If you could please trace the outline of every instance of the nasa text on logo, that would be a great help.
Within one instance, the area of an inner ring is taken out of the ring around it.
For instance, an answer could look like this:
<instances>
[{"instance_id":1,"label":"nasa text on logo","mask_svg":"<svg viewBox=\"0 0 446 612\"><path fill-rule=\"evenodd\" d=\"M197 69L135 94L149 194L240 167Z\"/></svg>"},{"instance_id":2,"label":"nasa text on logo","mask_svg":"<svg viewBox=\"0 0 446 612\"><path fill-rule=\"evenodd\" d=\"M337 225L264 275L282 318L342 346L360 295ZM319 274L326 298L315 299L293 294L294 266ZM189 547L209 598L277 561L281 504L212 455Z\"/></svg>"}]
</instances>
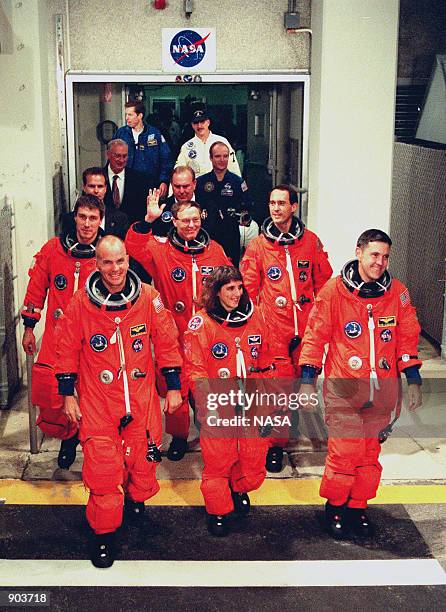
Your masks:
<instances>
[{"instance_id":1,"label":"nasa text on logo","mask_svg":"<svg viewBox=\"0 0 446 612\"><path fill-rule=\"evenodd\" d=\"M209 36L210 32L205 36L203 37L194 30L183 30L176 33L171 40L170 47L170 54L174 62L178 65L185 68L189 68L197 66L204 58L206 54L206 46L205 42Z\"/></svg>"},{"instance_id":2,"label":"nasa text on logo","mask_svg":"<svg viewBox=\"0 0 446 612\"><path fill-rule=\"evenodd\" d=\"M381 341L386 342L386 343L391 341L392 339L392 331L389 329L385 329L380 332Z\"/></svg>"},{"instance_id":3,"label":"nasa text on logo","mask_svg":"<svg viewBox=\"0 0 446 612\"><path fill-rule=\"evenodd\" d=\"M268 278L273 281L279 281L282 276L282 269L276 266L272 266L268 268L267 273Z\"/></svg>"},{"instance_id":4,"label":"nasa text on logo","mask_svg":"<svg viewBox=\"0 0 446 612\"><path fill-rule=\"evenodd\" d=\"M138 352L140 352L143 348L143 343L142 339L138 338L137 338L133 341L132 345L133 351Z\"/></svg>"},{"instance_id":5,"label":"nasa text on logo","mask_svg":"<svg viewBox=\"0 0 446 612\"><path fill-rule=\"evenodd\" d=\"M362 328L359 322L355 321L350 321L346 323L344 327L344 331L347 337L354 339L360 336L362 332Z\"/></svg>"}]
</instances>

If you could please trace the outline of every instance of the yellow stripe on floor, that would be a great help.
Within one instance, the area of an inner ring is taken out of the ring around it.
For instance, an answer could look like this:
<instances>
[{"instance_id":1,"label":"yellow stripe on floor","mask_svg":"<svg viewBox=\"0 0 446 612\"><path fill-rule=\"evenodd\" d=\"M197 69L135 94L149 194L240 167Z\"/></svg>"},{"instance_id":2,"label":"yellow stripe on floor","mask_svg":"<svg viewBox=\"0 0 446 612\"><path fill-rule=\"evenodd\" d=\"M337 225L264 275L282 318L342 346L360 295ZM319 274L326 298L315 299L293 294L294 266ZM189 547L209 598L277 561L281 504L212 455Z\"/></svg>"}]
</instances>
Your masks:
<instances>
[{"instance_id":1,"label":"yellow stripe on floor","mask_svg":"<svg viewBox=\"0 0 446 612\"><path fill-rule=\"evenodd\" d=\"M88 494L81 482L0 480L0 498L7 504L64 505L82 505L87 502ZM306 505L321 504L325 502L318 494L320 479L267 479L260 489L249 494L253 505ZM369 503L376 504L423 504L446 503L446 485L398 485L380 485L377 498ZM202 506L203 502L198 480L160 480L161 491L145 504L163 506Z\"/></svg>"}]
</instances>

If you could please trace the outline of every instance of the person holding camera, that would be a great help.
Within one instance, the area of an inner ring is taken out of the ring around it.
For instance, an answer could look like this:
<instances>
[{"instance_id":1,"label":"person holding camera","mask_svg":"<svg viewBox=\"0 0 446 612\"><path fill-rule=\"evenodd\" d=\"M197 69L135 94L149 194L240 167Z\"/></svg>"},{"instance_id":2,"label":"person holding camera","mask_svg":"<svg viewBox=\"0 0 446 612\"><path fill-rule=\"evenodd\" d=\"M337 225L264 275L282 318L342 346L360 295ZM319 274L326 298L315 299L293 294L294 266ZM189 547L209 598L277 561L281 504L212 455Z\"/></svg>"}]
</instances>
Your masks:
<instances>
[{"instance_id":1,"label":"person holding camera","mask_svg":"<svg viewBox=\"0 0 446 612\"><path fill-rule=\"evenodd\" d=\"M220 243L225 252L232 261L233 265L238 267L240 259L240 225L249 226L254 206L245 180L228 169L230 153L229 147L224 143L217 140L210 148L209 154L213 170L198 177L196 189L196 198L200 203L207 216L205 226L212 239Z\"/></svg>"}]
</instances>

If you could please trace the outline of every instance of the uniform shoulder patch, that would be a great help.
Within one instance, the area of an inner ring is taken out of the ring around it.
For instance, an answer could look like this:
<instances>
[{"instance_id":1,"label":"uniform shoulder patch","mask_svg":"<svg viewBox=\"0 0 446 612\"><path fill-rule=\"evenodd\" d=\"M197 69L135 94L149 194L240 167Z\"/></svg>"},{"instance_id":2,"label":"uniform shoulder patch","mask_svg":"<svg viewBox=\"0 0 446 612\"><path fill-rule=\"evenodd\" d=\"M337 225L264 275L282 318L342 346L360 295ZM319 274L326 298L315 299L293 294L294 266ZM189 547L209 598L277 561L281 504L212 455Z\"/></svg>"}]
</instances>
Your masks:
<instances>
[{"instance_id":1,"label":"uniform shoulder patch","mask_svg":"<svg viewBox=\"0 0 446 612\"><path fill-rule=\"evenodd\" d=\"M199 315L196 315L189 321L188 325L188 329L195 331L199 329L203 324L203 317Z\"/></svg>"},{"instance_id":2,"label":"uniform shoulder patch","mask_svg":"<svg viewBox=\"0 0 446 612\"><path fill-rule=\"evenodd\" d=\"M403 307L405 307L410 304L410 298L409 293L407 287L400 295L400 300Z\"/></svg>"},{"instance_id":3,"label":"uniform shoulder patch","mask_svg":"<svg viewBox=\"0 0 446 612\"><path fill-rule=\"evenodd\" d=\"M159 295L153 299L152 302L153 305L156 313L158 313L164 310L164 305L160 295Z\"/></svg>"}]
</instances>

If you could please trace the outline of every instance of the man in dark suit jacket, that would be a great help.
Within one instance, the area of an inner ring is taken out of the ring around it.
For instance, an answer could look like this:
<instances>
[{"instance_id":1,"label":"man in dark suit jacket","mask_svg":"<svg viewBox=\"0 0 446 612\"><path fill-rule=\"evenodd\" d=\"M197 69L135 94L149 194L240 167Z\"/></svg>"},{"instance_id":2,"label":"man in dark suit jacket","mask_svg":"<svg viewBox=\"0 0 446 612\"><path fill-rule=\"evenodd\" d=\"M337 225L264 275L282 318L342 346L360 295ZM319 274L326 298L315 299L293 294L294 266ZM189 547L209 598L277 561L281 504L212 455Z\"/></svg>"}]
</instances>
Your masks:
<instances>
[{"instance_id":1,"label":"man in dark suit jacket","mask_svg":"<svg viewBox=\"0 0 446 612\"><path fill-rule=\"evenodd\" d=\"M112 206L106 206L105 214L101 222L101 226L105 234L112 234L117 236L124 240L129 226L128 216L122 211ZM104 170L100 167L91 167L84 170L82 176L83 185L82 186L82 193L87 194L94 195L103 201L107 190L106 176ZM62 216L61 223L63 232L70 232L74 227L74 218L73 211Z\"/></svg>"},{"instance_id":2,"label":"man in dark suit jacket","mask_svg":"<svg viewBox=\"0 0 446 612\"><path fill-rule=\"evenodd\" d=\"M179 166L173 170L171 178L172 195L168 197L162 212L161 216L152 223L152 233L157 236L166 236L173 226L171 209L174 203L178 202L182 203L194 200L194 191L196 186L195 173L192 168L185 166Z\"/></svg>"},{"instance_id":3,"label":"man in dark suit jacket","mask_svg":"<svg viewBox=\"0 0 446 612\"><path fill-rule=\"evenodd\" d=\"M171 207L176 203L183 203L195 200L195 191L197 183L194 170L188 166L177 166L172 173L171 179L172 195L168 197L161 214L159 218L153 222L151 227L153 235L158 236L166 236L173 227ZM210 228L213 228L218 222L215 211L206 209L202 204L200 200L199 202L201 209L202 228L210 234Z\"/></svg>"},{"instance_id":4,"label":"man in dark suit jacket","mask_svg":"<svg viewBox=\"0 0 446 612\"><path fill-rule=\"evenodd\" d=\"M97 167L91 167L84 170L82 178L83 182L82 189L84 194L89 194L94 195L105 202L105 214L101 223L101 226L105 234L113 234L124 240L128 229L130 225L127 214L122 210L114 206L113 201L108 206L106 201L107 187L107 182L106 173L103 168ZM140 277L143 282L150 283L151 278L140 264L132 258L130 258L130 267ZM73 229L75 225L73 211L64 215L61 220L62 232L68 232Z\"/></svg>"},{"instance_id":5,"label":"man in dark suit jacket","mask_svg":"<svg viewBox=\"0 0 446 612\"><path fill-rule=\"evenodd\" d=\"M142 173L126 167L126 163L128 158L128 146L126 142L120 139L116 139L109 142L107 146L107 155L108 161L104 169L107 188L104 200L106 210L111 209L119 210L126 213L130 225L134 222L143 220L146 214L146 210L147 206L146 202L149 186L148 179Z\"/></svg>"}]
</instances>

